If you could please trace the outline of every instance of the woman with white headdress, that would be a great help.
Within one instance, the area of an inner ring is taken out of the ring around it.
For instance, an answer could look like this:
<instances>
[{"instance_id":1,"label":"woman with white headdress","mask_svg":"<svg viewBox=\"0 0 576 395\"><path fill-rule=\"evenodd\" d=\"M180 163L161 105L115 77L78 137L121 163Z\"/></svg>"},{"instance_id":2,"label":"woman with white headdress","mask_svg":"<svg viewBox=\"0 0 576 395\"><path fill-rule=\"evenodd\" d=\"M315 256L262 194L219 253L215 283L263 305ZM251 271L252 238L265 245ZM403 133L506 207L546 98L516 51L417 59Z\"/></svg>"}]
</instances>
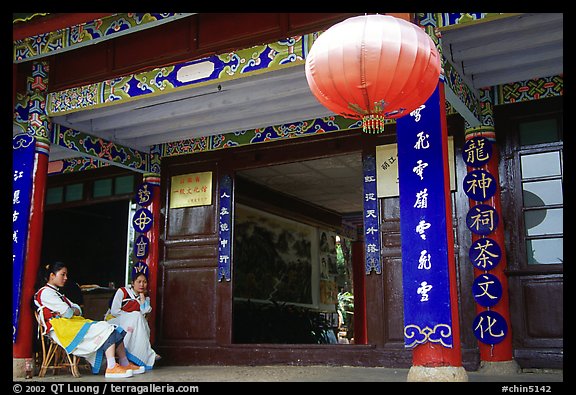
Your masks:
<instances>
[{"instance_id":1,"label":"woman with white headdress","mask_svg":"<svg viewBox=\"0 0 576 395\"><path fill-rule=\"evenodd\" d=\"M131 284L125 287L120 287L116 292L111 302L111 304L105 316L105 320L110 323L118 325L126 331L124 338L124 344L128 359L133 363L141 367L139 370L133 370L134 374L142 373L153 368L155 361L160 358L152 348L150 342L150 329L146 317L152 310L148 293L148 266L142 262L140 262L133 267L132 273Z\"/></svg>"}]
</instances>

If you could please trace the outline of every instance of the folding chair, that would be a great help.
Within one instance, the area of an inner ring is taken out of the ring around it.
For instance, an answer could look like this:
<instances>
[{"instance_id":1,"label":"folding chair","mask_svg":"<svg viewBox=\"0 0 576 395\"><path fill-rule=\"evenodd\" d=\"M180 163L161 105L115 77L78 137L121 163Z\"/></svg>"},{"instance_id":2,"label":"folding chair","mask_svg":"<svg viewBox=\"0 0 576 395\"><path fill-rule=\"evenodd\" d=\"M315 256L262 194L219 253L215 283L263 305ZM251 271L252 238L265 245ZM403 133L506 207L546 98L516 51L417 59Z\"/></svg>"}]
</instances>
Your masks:
<instances>
[{"instance_id":1,"label":"folding chair","mask_svg":"<svg viewBox=\"0 0 576 395\"><path fill-rule=\"evenodd\" d=\"M70 354L50 337L46 331L46 327L37 310L35 313L35 317L38 324L38 337L41 343L42 350L41 367L38 376L40 377L44 377L48 368L53 368L53 374L59 369L65 369L70 368L71 374L75 377L81 377L78 367L78 356Z\"/></svg>"}]
</instances>

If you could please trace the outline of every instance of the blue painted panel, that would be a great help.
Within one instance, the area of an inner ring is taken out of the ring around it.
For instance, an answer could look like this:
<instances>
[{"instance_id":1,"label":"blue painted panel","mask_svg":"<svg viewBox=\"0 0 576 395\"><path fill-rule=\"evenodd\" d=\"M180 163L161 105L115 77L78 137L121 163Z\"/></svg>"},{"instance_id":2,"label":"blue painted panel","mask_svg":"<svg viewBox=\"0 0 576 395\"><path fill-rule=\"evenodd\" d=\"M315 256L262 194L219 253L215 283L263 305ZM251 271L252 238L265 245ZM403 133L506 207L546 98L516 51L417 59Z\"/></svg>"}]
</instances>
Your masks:
<instances>
[{"instance_id":1,"label":"blue painted panel","mask_svg":"<svg viewBox=\"0 0 576 395\"><path fill-rule=\"evenodd\" d=\"M445 176L448 165L447 158L443 158L443 146L447 140L441 125L440 112L440 94L438 86L429 99L421 106L410 114L398 119L397 128L400 206L404 302L405 346L412 347L429 341L449 347L453 346L450 293L449 289L448 250L446 228L447 216L452 214L446 212L445 189L450 181Z\"/></svg>"},{"instance_id":2,"label":"blue painted panel","mask_svg":"<svg viewBox=\"0 0 576 395\"><path fill-rule=\"evenodd\" d=\"M19 134L13 137L13 241L13 263L12 300L13 342L15 342L17 335L18 322L22 283L26 254L26 250L32 191L34 164L35 142L34 138L26 134Z\"/></svg>"}]
</instances>

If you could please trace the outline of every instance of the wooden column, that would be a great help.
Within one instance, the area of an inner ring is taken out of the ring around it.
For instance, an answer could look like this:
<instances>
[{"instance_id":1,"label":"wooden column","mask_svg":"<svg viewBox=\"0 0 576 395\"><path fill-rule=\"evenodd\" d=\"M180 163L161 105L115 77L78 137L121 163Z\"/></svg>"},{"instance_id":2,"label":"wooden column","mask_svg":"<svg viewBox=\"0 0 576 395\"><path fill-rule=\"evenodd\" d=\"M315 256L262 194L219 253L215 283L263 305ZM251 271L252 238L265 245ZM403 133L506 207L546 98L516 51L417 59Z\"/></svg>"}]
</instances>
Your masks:
<instances>
[{"instance_id":1,"label":"wooden column","mask_svg":"<svg viewBox=\"0 0 576 395\"><path fill-rule=\"evenodd\" d=\"M48 64L44 62L34 62L32 77L28 81L30 93L28 124L28 134L33 135L35 139L35 153L33 175L33 190L31 198L29 223L25 263L24 268L18 324L18 334L16 340L13 344L13 359L31 358L33 354L34 318L32 307L32 301L35 290L35 284L40 264L43 225L49 149L49 125L45 112L45 96L47 89Z\"/></svg>"},{"instance_id":2,"label":"wooden column","mask_svg":"<svg viewBox=\"0 0 576 395\"><path fill-rule=\"evenodd\" d=\"M466 124L463 158L467 166L467 174L465 178L463 188L469 199L470 211L479 215L477 207L484 207L494 211L491 217L497 216L498 221L493 228L484 229L480 232L466 221L471 233L472 243L470 252L471 262L474 266L474 275L473 294L476 301L476 316L471 329L479 340L480 360L480 369L495 374L516 373L520 368L513 359L512 337L510 319L508 279L506 273L507 265L505 232L501 204L501 192L498 167L501 160L495 136L492 90L479 90L481 105L481 126L471 127Z\"/></svg>"},{"instance_id":3,"label":"wooden column","mask_svg":"<svg viewBox=\"0 0 576 395\"><path fill-rule=\"evenodd\" d=\"M507 332L501 341L496 344L489 344L483 341L479 341L481 366L488 362L495 362L512 361L513 357L512 346L512 337L510 323L508 281L505 271L507 267L504 224L502 223L501 194L498 170L499 158L499 151L496 145L494 128L489 126L481 126L467 129L465 135L465 140L468 141L475 137L485 137L492 145L492 154L488 162L478 169L467 166L468 173L477 169L485 170L494 177L496 188L494 196L480 203L493 207L499 218L499 223L491 233L483 236L472 233L472 243L479 241L486 237L496 242L500 248L501 254L499 263L494 267L487 266L484 271L474 266L474 275L476 279L483 274L488 273L495 276L500 283L502 290L501 298L495 305L488 308L476 303L476 314L488 311L493 311L499 314L506 322ZM471 328L476 331L490 331L489 327L492 323L486 322L478 322L484 327L479 329ZM469 198L469 207L473 207L480 202ZM494 334L497 339L501 332L494 329ZM485 292L490 292L488 287ZM512 369L518 369L514 365Z\"/></svg>"},{"instance_id":4,"label":"wooden column","mask_svg":"<svg viewBox=\"0 0 576 395\"><path fill-rule=\"evenodd\" d=\"M160 210L161 206L160 189L159 156L152 153L151 155L155 172L145 174L143 178L143 182L150 184L151 188L152 201L148 207L153 216L153 226L145 233L150 242L150 249L146 261L149 271L149 285L150 301L153 313L149 316L150 336L150 342L154 345L156 330L156 317L159 312L159 307L157 303L158 287L158 266L160 258L159 253L160 227Z\"/></svg>"},{"instance_id":5,"label":"wooden column","mask_svg":"<svg viewBox=\"0 0 576 395\"><path fill-rule=\"evenodd\" d=\"M354 311L354 344L367 344L366 304L365 277L364 243L361 241L353 241L351 245L353 273L353 277Z\"/></svg>"}]
</instances>

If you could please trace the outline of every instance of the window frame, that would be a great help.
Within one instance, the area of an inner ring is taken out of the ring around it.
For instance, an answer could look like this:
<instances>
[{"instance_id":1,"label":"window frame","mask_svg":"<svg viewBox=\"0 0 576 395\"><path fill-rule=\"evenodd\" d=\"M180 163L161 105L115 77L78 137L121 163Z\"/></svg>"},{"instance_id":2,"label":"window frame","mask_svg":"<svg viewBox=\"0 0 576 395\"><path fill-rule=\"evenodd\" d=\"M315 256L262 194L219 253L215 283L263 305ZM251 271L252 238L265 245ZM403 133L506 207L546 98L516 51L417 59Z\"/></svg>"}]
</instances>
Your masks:
<instances>
[{"instance_id":1,"label":"window frame","mask_svg":"<svg viewBox=\"0 0 576 395\"><path fill-rule=\"evenodd\" d=\"M503 160L500 165L501 179L506 180L506 185L503 185L502 191L503 213L506 231L507 245L507 257L508 271L512 272L541 273L563 273L563 264L540 264L528 263L527 249L526 244L528 240L533 239L556 238L559 234L549 236L530 236L526 235L525 212L536 209L535 207L524 208L523 183L520 160L522 155L549 152L560 152L561 172L560 178L564 194L563 180L564 176L563 125L563 117L561 102L558 106L556 101L540 100L525 105L519 104L506 109L499 115L501 119L496 119L496 129L497 139L502 148ZM520 146L520 124L526 122L537 121L552 118L556 119L559 131L559 141L548 143ZM532 181L544 180L557 178L544 176L528 179ZM560 204L541 206L548 209L564 207L564 203ZM564 230L561 238L565 237Z\"/></svg>"},{"instance_id":2,"label":"window frame","mask_svg":"<svg viewBox=\"0 0 576 395\"><path fill-rule=\"evenodd\" d=\"M79 171L78 173L49 175L46 187L47 189L59 187L63 187L63 194L62 201L58 203L50 203L46 202L45 209L49 210L75 207L89 204L100 203L131 199L136 191L137 187L142 181L142 174L137 172L128 171L114 167L110 168L104 168L92 171ZM133 175L133 191L120 194L115 194L115 183L117 178L132 175ZM94 197L94 182L99 180L110 179L112 182L112 194L106 196ZM69 185L74 185L77 184L83 184L83 195L81 199L72 201L66 201L66 190Z\"/></svg>"}]
</instances>

